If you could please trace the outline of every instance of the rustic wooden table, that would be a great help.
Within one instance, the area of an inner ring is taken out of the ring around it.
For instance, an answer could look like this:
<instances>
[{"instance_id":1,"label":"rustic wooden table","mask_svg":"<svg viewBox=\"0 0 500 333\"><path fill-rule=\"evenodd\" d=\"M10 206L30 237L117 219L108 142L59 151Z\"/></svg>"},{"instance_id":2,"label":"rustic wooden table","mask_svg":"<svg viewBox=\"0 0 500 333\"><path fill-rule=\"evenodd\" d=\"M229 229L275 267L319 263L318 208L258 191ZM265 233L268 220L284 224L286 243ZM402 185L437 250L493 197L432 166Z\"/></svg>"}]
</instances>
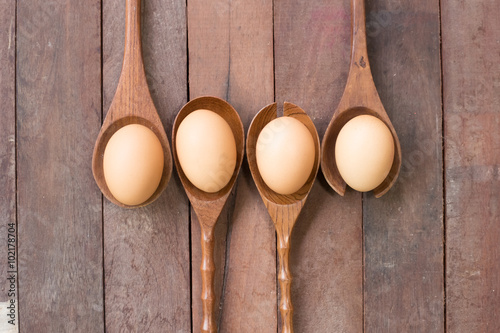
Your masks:
<instances>
[{"instance_id":1,"label":"rustic wooden table","mask_svg":"<svg viewBox=\"0 0 500 333\"><path fill-rule=\"evenodd\" d=\"M402 142L403 166L396 185L381 199L349 190L344 198L332 192L320 174L293 232L291 261L295 332L500 332L500 98L500 1L426 0L412 1L366 0L369 53L374 79L382 100ZM0 323L3 332L198 332L201 319L199 226L176 174L161 197L149 207L125 211L103 199L91 173L91 153L102 121L115 90L121 67L124 38L124 0L23 0L0 0L0 140L0 231L4 249L1 262ZM179 1L145 0L143 6L143 40L146 71L152 95L169 136L175 115L187 101L201 95L214 95L228 100L240 114L246 130L257 110L274 101L296 103L310 114L321 138L344 89L349 61L350 33L350 0L195 0ZM236 187L218 224L216 252L219 332L279 332L275 231L245 162Z\"/></svg>"}]
</instances>

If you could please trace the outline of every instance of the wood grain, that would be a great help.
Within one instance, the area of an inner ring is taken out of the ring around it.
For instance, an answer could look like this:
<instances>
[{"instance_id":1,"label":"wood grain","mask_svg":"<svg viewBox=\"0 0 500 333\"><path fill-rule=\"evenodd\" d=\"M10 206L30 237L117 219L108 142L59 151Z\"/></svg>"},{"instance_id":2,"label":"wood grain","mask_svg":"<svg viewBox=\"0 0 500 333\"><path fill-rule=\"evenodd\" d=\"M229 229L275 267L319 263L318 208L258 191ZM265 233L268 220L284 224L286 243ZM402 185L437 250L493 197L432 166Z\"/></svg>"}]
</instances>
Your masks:
<instances>
[{"instance_id":1,"label":"wood grain","mask_svg":"<svg viewBox=\"0 0 500 333\"><path fill-rule=\"evenodd\" d=\"M445 127L446 239L446 332L500 332L500 318L497 313L500 305L500 212L499 206L500 190L500 111L498 107L500 100L500 47L498 33L500 26L498 19L500 4L497 0L477 3L443 0L441 4L442 11L443 83Z\"/></svg>"},{"instance_id":2,"label":"wood grain","mask_svg":"<svg viewBox=\"0 0 500 333\"><path fill-rule=\"evenodd\" d=\"M84 2L64 1L26 1L17 3L17 123L19 276L20 332L104 332L103 296L101 195L93 180L90 165L93 144L99 130L101 115L100 16L101 12L100 1L93 0Z\"/></svg>"},{"instance_id":3,"label":"wood grain","mask_svg":"<svg viewBox=\"0 0 500 333\"><path fill-rule=\"evenodd\" d=\"M188 205L178 178L173 176L165 192L151 205L133 210L124 210L104 200L104 247L106 330L110 332L132 331L149 332L191 332L190 321L190 285ZM142 10L142 35L144 62L148 83L154 103L165 128L169 129L177 112L186 101L186 53L185 4L150 0L144 2ZM123 54L125 6L123 1L103 1L103 70L104 112L108 109L118 82Z\"/></svg>"},{"instance_id":4,"label":"wood grain","mask_svg":"<svg viewBox=\"0 0 500 333\"><path fill-rule=\"evenodd\" d=\"M189 90L191 98L211 94L229 101L239 114L246 129L259 108L273 101L273 59L272 2L267 0L256 3L241 0L233 1L222 0L214 1L188 0L189 59ZM218 222L215 238L221 240L215 248L216 266L223 268L215 273L216 296L220 297L219 327L219 332L276 332L276 257L274 229L252 181L245 162L236 188ZM193 270L192 286L193 304L193 327L196 328L201 320L201 304L199 297L200 276L197 270ZM192 264L200 263L199 234L198 221L192 213Z\"/></svg>"},{"instance_id":5,"label":"wood grain","mask_svg":"<svg viewBox=\"0 0 500 333\"><path fill-rule=\"evenodd\" d=\"M2 218L0 228L0 239L5 241L7 260L0 267L0 277L4 280L0 287L0 315L3 319L0 323L0 331L8 333L18 332L18 320L19 309L17 287L17 257L17 245L16 194L16 145L15 76L16 28L15 14L16 10L16 4L8 0L2 0L0 4L0 29L3 33L0 36L0 104L2 108L2 116L0 120L0 162L1 169L0 176L0 214ZM10 317L11 311L8 307L14 307L14 317ZM14 280L7 280L13 276ZM13 324L8 323L11 319ZM16 286L11 289L11 285Z\"/></svg>"},{"instance_id":6,"label":"wood grain","mask_svg":"<svg viewBox=\"0 0 500 333\"><path fill-rule=\"evenodd\" d=\"M342 198L330 189L324 178L320 175L298 220L291 240L292 245L290 268L294 277L292 288L292 299L294 306L294 328L296 332L359 332L363 330L362 236L361 195L349 190ZM349 66L350 34L350 1L315 1L314 3L288 0L275 2L274 11L276 102L288 101L298 105L310 115L322 137L344 90Z\"/></svg>"},{"instance_id":7,"label":"wood grain","mask_svg":"<svg viewBox=\"0 0 500 333\"><path fill-rule=\"evenodd\" d=\"M370 194L363 195L364 249L365 332L444 332L443 231L443 204L441 122L441 99L439 27L439 3L435 0L396 3L391 1L367 2L368 51L374 79L382 101L401 141L403 161L400 175L395 185L384 197L377 199Z\"/></svg>"},{"instance_id":8,"label":"wood grain","mask_svg":"<svg viewBox=\"0 0 500 333\"><path fill-rule=\"evenodd\" d=\"M497 1L428 0L414 1L366 0L368 48L372 73L382 102L400 138L403 158L401 173L394 187L381 199L348 190L343 199L331 189L320 174L293 229L290 259L295 332L499 332L500 248L499 110L500 83L498 38L500 5ZM6 240L8 222L18 222L19 286L19 332L197 332L201 320L200 229L176 174L165 191L153 205L133 211L118 208L103 198L91 175L92 150L103 118L114 96L122 64L125 25L123 0L0 1L0 138L0 213L3 217L0 238ZM310 115L322 137L345 88L349 66L350 36L350 0L278 1L206 0L173 1L143 0L143 53L148 86L169 139L174 117L189 98L210 94L226 99L238 110L246 130L258 110L270 103L294 102ZM218 222L215 237L217 317L220 332L279 332L275 230L244 160L242 171ZM440 81L439 4L441 8L443 96ZM4 306L9 285L5 281L0 288L0 307ZM0 265L0 276L5 277L7 265Z\"/></svg>"}]
</instances>

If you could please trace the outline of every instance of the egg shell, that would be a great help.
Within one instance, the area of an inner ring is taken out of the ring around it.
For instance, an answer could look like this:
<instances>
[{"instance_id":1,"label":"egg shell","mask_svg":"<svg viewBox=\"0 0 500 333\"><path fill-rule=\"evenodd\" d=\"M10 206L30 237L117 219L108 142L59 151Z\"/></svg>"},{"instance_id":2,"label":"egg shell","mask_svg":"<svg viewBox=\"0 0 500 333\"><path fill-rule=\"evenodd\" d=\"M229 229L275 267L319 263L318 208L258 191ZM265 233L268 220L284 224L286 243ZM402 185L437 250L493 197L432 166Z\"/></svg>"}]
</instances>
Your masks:
<instances>
[{"instance_id":1,"label":"egg shell","mask_svg":"<svg viewBox=\"0 0 500 333\"><path fill-rule=\"evenodd\" d=\"M158 138L153 131L143 125L135 124L131 124L123 127L114 133L108 142L104 151L103 162L104 175L107 186L114 198L124 204L132 206L139 205L143 203L153 195L159 184L162 176L164 164L164 155L162 146Z\"/></svg>"},{"instance_id":2,"label":"egg shell","mask_svg":"<svg viewBox=\"0 0 500 333\"><path fill-rule=\"evenodd\" d=\"M176 134L176 149L179 163L185 175L193 185L205 192L212 193L217 192L226 186L229 182L235 170L237 154L235 138L229 125L221 116L214 112L209 110L200 109L192 112L183 119L178 128Z\"/></svg>"},{"instance_id":3,"label":"egg shell","mask_svg":"<svg viewBox=\"0 0 500 333\"><path fill-rule=\"evenodd\" d=\"M307 127L298 120L292 117L281 117L273 120L264 127L259 135L256 145L256 160L259 172L265 183L274 191L280 194L288 195L297 192L307 181L313 169L315 158L315 147L313 138Z\"/></svg>"},{"instance_id":4,"label":"egg shell","mask_svg":"<svg viewBox=\"0 0 500 333\"><path fill-rule=\"evenodd\" d=\"M362 115L353 118L344 125L338 135L335 147L335 157L338 170L343 179L352 188L361 192L371 191L382 183L389 173L393 163L394 157L394 141L391 133L388 127L379 119L370 115Z\"/></svg>"}]
</instances>

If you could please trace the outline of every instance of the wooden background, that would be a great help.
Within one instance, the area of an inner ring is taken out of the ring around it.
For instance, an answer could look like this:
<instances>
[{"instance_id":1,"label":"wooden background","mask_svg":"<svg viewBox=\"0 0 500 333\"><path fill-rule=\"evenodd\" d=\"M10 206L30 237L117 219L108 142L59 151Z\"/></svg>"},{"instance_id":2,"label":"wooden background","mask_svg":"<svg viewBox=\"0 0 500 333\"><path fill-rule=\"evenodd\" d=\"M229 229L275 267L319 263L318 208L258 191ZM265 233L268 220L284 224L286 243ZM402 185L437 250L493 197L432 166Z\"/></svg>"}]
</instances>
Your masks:
<instances>
[{"instance_id":1,"label":"wooden background","mask_svg":"<svg viewBox=\"0 0 500 333\"><path fill-rule=\"evenodd\" d=\"M344 198L334 194L320 174L293 233L291 269L296 332L500 332L500 31L500 2L496 0L467 1L463 0L367 0L368 47L374 79L382 100L402 142L403 164L398 182L381 200L349 190ZM0 206L2 247L0 305L1 332L198 332L201 319L199 226L177 176L173 177L166 191L153 205L135 210L120 209L104 199L92 177L91 158L95 139L114 93L120 72L124 37L124 0L0 0ZM143 0L143 40L146 71L153 98L169 136L175 115L189 99L208 94L224 98L238 110L246 130L257 111L271 102L289 101L302 107L313 118L321 138L343 91L348 71L350 39L350 0ZM220 332L278 332L275 232L245 162L236 187L220 220L218 230L216 286L220 299L218 314ZM17 225L16 297L9 297L7 246L9 222ZM18 321L15 326L7 324L6 307L11 298L15 300Z\"/></svg>"}]
</instances>

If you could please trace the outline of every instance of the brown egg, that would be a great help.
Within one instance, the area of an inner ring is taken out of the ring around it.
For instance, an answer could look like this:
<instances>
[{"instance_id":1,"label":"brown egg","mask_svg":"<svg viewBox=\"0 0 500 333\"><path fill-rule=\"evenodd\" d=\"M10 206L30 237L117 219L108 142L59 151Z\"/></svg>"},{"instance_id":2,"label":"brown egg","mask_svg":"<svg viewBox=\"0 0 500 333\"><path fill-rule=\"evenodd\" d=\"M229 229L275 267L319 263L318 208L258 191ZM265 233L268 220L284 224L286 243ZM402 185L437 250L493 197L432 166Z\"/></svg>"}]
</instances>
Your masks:
<instances>
[{"instance_id":1,"label":"brown egg","mask_svg":"<svg viewBox=\"0 0 500 333\"><path fill-rule=\"evenodd\" d=\"M155 134L148 128L142 125L136 124L132 124L123 127L113 134L106 146L104 153L103 160L104 175L107 186L115 199L127 205L133 206L141 204L151 197L156 190L160 182L163 173L164 159L163 149L159 140Z\"/></svg>"},{"instance_id":2,"label":"brown egg","mask_svg":"<svg viewBox=\"0 0 500 333\"><path fill-rule=\"evenodd\" d=\"M280 117L268 123L262 130L257 140L256 147L256 160L260 175L266 184L275 192L286 195L295 193L305 184L313 169L315 157L315 147L313 138L307 127L298 120L291 117Z\"/></svg>"},{"instance_id":3,"label":"brown egg","mask_svg":"<svg viewBox=\"0 0 500 333\"><path fill-rule=\"evenodd\" d=\"M379 119L373 116L367 115L361 115L352 119L345 124L338 135L335 148L335 157L338 169L340 174L346 183L352 188L358 191L364 192L372 190L382 183L389 173L394 159L394 143L392 135L388 127Z\"/></svg>"},{"instance_id":4,"label":"brown egg","mask_svg":"<svg viewBox=\"0 0 500 333\"><path fill-rule=\"evenodd\" d=\"M192 184L203 191L211 193L217 192L226 186L230 180L235 170L237 153L236 148L236 144L233 133L229 125L223 118L213 111L201 109L191 113L183 119L176 132L176 147L178 159L183 172Z\"/></svg>"}]
</instances>

